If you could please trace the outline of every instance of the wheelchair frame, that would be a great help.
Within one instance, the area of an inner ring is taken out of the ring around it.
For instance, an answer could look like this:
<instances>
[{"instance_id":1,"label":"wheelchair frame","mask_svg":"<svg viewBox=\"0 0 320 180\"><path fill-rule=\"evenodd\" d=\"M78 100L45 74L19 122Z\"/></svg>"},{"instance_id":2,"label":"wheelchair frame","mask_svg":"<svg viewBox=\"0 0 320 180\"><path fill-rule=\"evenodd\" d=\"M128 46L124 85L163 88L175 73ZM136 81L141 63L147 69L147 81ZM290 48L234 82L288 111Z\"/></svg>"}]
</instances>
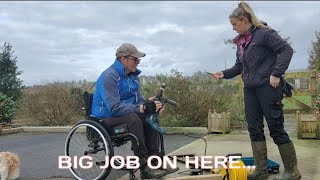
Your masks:
<instances>
[{"instance_id":1,"label":"wheelchair frame","mask_svg":"<svg viewBox=\"0 0 320 180\"><path fill-rule=\"evenodd\" d=\"M113 127L103 127L97 120L99 119L94 119L90 118L91 106L92 104L93 94L89 93L85 90L84 95L85 107L83 108L85 111L85 120L80 122L73 127L68 134L65 144L65 156L70 156L69 147L71 142L70 141L73 135L78 128L82 126L86 127L85 131L87 139L90 142L87 147L92 149L83 152L83 155L94 154L100 151L104 151L110 160L113 155L114 157L114 147L119 147L125 144L129 141L131 141L133 150L139 146L137 137L133 134L126 131L128 128L121 129L121 125ZM111 166L108 166L108 168L102 170L102 171L98 176L93 179L95 180L102 180L107 178L111 171ZM163 137L160 132L160 155L165 155L164 150ZM134 173L139 169L133 169L135 170L129 169L129 179L132 180L136 179ZM82 179L75 171L75 169L71 166L69 169L75 178ZM94 164L98 166L106 164L103 160ZM103 143L103 147L100 146L99 143Z\"/></svg>"}]
</instances>

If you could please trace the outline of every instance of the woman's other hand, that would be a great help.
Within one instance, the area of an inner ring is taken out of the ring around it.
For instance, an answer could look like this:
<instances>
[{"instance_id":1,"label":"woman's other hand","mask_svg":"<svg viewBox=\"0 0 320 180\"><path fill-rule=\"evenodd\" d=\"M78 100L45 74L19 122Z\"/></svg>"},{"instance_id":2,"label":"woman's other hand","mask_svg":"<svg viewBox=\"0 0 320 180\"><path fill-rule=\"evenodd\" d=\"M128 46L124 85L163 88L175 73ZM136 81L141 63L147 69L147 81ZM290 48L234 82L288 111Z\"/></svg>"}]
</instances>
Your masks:
<instances>
[{"instance_id":1,"label":"woman's other hand","mask_svg":"<svg viewBox=\"0 0 320 180\"><path fill-rule=\"evenodd\" d=\"M280 78L279 78L275 76L271 75L270 78L270 84L275 88L277 88L278 87L280 82Z\"/></svg>"}]
</instances>

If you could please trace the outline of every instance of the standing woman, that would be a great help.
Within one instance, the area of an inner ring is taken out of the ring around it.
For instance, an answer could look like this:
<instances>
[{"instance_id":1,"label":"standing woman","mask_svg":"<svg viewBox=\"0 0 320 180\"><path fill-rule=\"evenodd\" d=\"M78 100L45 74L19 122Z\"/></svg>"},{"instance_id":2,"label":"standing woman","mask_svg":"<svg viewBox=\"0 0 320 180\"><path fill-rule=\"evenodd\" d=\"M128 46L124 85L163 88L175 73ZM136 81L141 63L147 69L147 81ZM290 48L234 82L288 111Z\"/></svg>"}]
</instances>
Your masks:
<instances>
[{"instance_id":1,"label":"standing woman","mask_svg":"<svg viewBox=\"0 0 320 180\"><path fill-rule=\"evenodd\" d=\"M293 50L287 42L278 35L276 31L267 26L258 20L247 2L241 2L238 6L231 14L229 18L233 28L239 35L232 40L237 45L236 58L236 62L234 66L224 71L215 73L213 76L214 80L222 78L229 79L241 74L244 82L244 92L245 114L248 126L248 130L250 134L251 144L256 168L254 172L247 176L249 180L265 180L268 178L267 163L267 149L264 131L263 116L266 119L270 133L270 135L273 139L274 143L278 145L279 151L284 165L285 171L282 176L274 178L276 180L297 180L302 178L298 170L296 154L293 144L284 128L284 119L282 106L283 90L283 83L281 79L288 67L293 54Z\"/></svg>"}]
</instances>

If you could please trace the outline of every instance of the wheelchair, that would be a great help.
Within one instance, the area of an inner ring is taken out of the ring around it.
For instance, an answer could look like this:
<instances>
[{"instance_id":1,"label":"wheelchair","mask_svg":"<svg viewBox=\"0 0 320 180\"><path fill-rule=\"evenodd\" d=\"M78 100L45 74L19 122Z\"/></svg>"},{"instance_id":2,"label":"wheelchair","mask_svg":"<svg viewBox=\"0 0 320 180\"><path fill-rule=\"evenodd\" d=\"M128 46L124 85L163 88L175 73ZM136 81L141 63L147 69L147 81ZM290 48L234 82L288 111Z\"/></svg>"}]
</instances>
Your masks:
<instances>
[{"instance_id":1,"label":"wheelchair","mask_svg":"<svg viewBox=\"0 0 320 180\"><path fill-rule=\"evenodd\" d=\"M72 127L67 136L65 143L65 156L74 157L89 156L92 164L92 168L81 168L71 161L71 166L69 169L75 178L81 180L103 180L107 178L111 171L110 161L106 163L110 165L106 168L100 168L105 166L107 156L109 161L114 156L120 156L124 158L114 159L114 164L117 166L124 165L125 168L128 163L124 160L128 156L134 156L133 152L138 149L139 144L136 136L129 132L126 124L119 125L114 127L105 127L100 124L98 119L94 119L90 116L93 94L86 92L84 93L85 107L85 119ZM132 180L136 179L134 173L139 169L128 169L130 174L128 179ZM161 149L159 154L164 154L163 136L160 134Z\"/></svg>"}]
</instances>

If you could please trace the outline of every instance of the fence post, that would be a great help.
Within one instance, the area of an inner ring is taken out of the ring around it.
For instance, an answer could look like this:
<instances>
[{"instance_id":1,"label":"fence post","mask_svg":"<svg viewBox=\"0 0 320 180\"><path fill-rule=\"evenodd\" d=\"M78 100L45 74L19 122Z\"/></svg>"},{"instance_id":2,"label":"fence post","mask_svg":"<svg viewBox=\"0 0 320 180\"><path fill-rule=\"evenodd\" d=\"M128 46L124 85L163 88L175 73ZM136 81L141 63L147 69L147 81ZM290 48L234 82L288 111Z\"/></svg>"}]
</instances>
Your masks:
<instances>
[{"instance_id":1,"label":"fence post","mask_svg":"<svg viewBox=\"0 0 320 180\"><path fill-rule=\"evenodd\" d=\"M302 135L302 126L301 119L301 115L299 110L296 111L297 126L297 138L300 139L301 139Z\"/></svg>"},{"instance_id":2,"label":"fence post","mask_svg":"<svg viewBox=\"0 0 320 180\"><path fill-rule=\"evenodd\" d=\"M316 122L317 120L316 127L317 127L316 130L316 135L317 137L315 138L320 140L320 114L318 113L316 113Z\"/></svg>"},{"instance_id":3,"label":"fence post","mask_svg":"<svg viewBox=\"0 0 320 180\"><path fill-rule=\"evenodd\" d=\"M208 133L211 133L212 123L211 116L212 112L211 109L209 109L208 114Z\"/></svg>"},{"instance_id":4,"label":"fence post","mask_svg":"<svg viewBox=\"0 0 320 180\"><path fill-rule=\"evenodd\" d=\"M226 119L227 121L226 116L226 112L223 112L222 115L222 132L223 134L226 133Z\"/></svg>"},{"instance_id":5,"label":"fence post","mask_svg":"<svg viewBox=\"0 0 320 180\"><path fill-rule=\"evenodd\" d=\"M316 103L316 98L318 94L317 93L317 75L316 71L311 71L310 82L311 99L311 103L312 107L315 107Z\"/></svg>"}]
</instances>

